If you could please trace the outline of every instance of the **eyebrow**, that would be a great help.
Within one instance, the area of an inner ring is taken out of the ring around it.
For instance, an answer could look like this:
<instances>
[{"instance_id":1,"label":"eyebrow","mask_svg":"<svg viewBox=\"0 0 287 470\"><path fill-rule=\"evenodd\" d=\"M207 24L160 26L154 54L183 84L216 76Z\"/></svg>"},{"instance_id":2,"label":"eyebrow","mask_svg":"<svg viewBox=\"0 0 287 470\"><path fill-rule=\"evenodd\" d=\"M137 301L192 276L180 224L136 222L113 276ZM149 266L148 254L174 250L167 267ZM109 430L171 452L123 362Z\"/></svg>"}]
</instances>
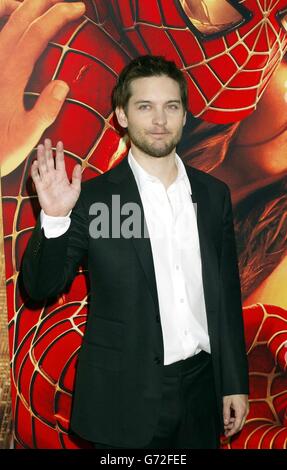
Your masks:
<instances>
[{"instance_id":1,"label":"eyebrow","mask_svg":"<svg viewBox=\"0 0 287 470\"><path fill-rule=\"evenodd\" d=\"M133 104L148 103L152 103L152 101L150 100L139 100L137 101ZM181 100L173 99L174 100L169 100L165 103L176 103L180 104L181 102Z\"/></svg>"}]
</instances>

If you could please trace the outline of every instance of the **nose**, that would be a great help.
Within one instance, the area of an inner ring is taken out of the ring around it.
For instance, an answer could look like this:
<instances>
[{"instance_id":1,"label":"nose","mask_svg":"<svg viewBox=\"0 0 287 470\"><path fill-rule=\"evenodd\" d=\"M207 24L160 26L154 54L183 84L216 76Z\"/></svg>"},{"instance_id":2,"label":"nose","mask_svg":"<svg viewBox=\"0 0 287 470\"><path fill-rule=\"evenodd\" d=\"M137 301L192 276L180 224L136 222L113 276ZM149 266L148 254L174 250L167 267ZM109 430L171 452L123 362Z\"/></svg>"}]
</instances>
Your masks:
<instances>
[{"instance_id":1,"label":"nose","mask_svg":"<svg viewBox=\"0 0 287 470\"><path fill-rule=\"evenodd\" d=\"M153 117L152 121L154 125L158 125L162 126L166 125L167 121L166 114L165 110L162 108L155 108L154 110Z\"/></svg>"}]
</instances>

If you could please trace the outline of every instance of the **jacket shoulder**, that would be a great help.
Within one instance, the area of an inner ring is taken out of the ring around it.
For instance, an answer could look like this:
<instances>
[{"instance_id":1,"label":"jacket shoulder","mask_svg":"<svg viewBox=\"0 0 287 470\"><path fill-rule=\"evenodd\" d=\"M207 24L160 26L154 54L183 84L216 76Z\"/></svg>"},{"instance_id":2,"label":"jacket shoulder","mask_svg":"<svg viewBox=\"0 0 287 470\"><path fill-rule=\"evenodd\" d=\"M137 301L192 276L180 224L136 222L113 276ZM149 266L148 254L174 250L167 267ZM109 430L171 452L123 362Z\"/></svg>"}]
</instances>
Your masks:
<instances>
[{"instance_id":1,"label":"jacket shoulder","mask_svg":"<svg viewBox=\"0 0 287 470\"><path fill-rule=\"evenodd\" d=\"M105 188L107 181L107 174L108 174L110 170L106 172L98 175L82 182L81 188L81 192L84 197L89 197L89 195L91 195L103 190Z\"/></svg>"},{"instance_id":2,"label":"jacket shoulder","mask_svg":"<svg viewBox=\"0 0 287 470\"><path fill-rule=\"evenodd\" d=\"M112 176L120 176L124 171L124 175L128 167L127 162L125 157L123 160L111 168L105 171L105 172L87 180L82 183L82 190L84 194L88 196L90 193L94 193L98 191L105 191L107 187L107 184Z\"/></svg>"},{"instance_id":3,"label":"jacket shoulder","mask_svg":"<svg viewBox=\"0 0 287 470\"><path fill-rule=\"evenodd\" d=\"M230 188L229 187L225 182L214 176L202 170L200 170L192 166L189 166L185 165L187 171L191 177L191 178L195 178L200 182L204 184L210 188L212 190L216 190L222 192L230 192Z\"/></svg>"}]
</instances>

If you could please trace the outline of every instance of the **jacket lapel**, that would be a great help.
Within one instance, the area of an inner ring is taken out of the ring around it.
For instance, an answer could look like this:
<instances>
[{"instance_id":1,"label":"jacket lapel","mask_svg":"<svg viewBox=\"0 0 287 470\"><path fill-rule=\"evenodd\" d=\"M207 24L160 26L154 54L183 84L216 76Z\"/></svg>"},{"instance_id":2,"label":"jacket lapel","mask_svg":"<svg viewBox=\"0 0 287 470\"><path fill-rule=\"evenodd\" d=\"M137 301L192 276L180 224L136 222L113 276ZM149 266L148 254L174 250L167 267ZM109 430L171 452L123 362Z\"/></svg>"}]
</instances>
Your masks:
<instances>
[{"instance_id":1,"label":"jacket lapel","mask_svg":"<svg viewBox=\"0 0 287 470\"><path fill-rule=\"evenodd\" d=\"M185 165L186 170L191 184L192 192L192 199L195 206L200 246L202 267L202 272L203 284L207 313L211 311L217 310L219 290L217 281L218 277L218 255L214 243L213 234L214 228L212 224L211 203L208 189L203 182L199 180L195 170L191 167Z\"/></svg>"},{"instance_id":2,"label":"jacket lapel","mask_svg":"<svg viewBox=\"0 0 287 470\"><path fill-rule=\"evenodd\" d=\"M146 234L146 237L143 236L139 238L132 237L130 240L134 247L145 274L157 311L159 311L159 307L156 282L152 251L150 239L148 235L148 231L144 214L144 210L136 182L126 157L109 173L109 180L118 186L117 190L120 195L121 207L126 203L132 202L139 205L141 214L141 234Z\"/></svg>"}]
</instances>

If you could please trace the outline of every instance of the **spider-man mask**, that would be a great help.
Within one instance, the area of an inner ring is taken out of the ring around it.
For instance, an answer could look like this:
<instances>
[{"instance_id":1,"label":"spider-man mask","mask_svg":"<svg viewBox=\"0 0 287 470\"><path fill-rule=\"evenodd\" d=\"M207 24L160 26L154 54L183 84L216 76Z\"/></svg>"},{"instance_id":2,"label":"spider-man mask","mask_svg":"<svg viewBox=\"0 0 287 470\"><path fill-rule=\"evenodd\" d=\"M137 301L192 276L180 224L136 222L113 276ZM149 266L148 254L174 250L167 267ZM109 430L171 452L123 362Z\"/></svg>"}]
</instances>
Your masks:
<instances>
[{"instance_id":1,"label":"spider-man mask","mask_svg":"<svg viewBox=\"0 0 287 470\"><path fill-rule=\"evenodd\" d=\"M151 53L155 55L163 55L175 61L186 73L189 85L189 108L193 115L207 121L222 123L234 122L242 119L252 112L266 87L273 72L285 53L287 45L287 0L155 0L111 0L115 16L120 18L121 24L129 41L138 54Z\"/></svg>"}]
</instances>

